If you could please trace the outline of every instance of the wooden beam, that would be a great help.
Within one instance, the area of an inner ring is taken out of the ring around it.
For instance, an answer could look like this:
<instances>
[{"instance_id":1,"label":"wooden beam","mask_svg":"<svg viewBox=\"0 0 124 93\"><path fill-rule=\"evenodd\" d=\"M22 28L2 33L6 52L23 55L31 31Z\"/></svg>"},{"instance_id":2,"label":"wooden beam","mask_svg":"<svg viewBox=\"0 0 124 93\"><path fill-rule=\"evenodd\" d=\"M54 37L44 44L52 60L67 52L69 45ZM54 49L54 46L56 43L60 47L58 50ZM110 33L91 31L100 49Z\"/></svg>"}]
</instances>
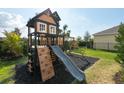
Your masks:
<instances>
[{"instance_id":1,"label":"wooden beam","mask_svg":"<svg viewBox=\"0 0 124 93\"><path fill-rule=\"evenodd\" d=\"M27 43L28 49L28 53L30 49L29 48L30 44L29 35L29 26L28 29L28 45Z\"/></svg>"},{"instance_id":2,"label":"wooden beam","mask_svg":"<svg viewBox=\"0 0 124 93\"><path fill-rule=\"evenodd\" d=\"M34 70L34 78L36 82L38 80L40 76L38 77L39 72L38 74L39 70L38 72L39 69L37 65L38 65L38 60L37 47L37 21L35 21L35 26L34 39L35 48L34 49L34 60L33 64Z\"/></svg>"}]
</instances>

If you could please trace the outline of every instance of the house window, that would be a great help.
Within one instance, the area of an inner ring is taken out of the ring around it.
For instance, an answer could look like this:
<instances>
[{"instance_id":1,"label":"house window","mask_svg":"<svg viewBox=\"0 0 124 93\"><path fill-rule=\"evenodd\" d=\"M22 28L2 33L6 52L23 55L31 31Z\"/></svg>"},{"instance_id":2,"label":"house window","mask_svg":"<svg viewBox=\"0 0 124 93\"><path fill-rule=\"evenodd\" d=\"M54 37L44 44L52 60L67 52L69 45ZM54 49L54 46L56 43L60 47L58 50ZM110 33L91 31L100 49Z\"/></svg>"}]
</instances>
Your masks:
<instances>
[{"instance_id":1,"label":"house window","mask_svg":"<svg viewBox=\"0 0 124 93\"><path fill-rule=\"evenodd\" d=\"M49 28L50 34L56 34L56 26L50 25Z\"/></svg>"},{"instance_id":2,"label":"house window","mask_svg":"<svg viewBox=\"0 0 124 93\"><path fill-rule=\"evenodd\" d=\"M46 32L46 24L44 23L40 23L40 31L42 32Z\"/></svg>"}]
</instances>

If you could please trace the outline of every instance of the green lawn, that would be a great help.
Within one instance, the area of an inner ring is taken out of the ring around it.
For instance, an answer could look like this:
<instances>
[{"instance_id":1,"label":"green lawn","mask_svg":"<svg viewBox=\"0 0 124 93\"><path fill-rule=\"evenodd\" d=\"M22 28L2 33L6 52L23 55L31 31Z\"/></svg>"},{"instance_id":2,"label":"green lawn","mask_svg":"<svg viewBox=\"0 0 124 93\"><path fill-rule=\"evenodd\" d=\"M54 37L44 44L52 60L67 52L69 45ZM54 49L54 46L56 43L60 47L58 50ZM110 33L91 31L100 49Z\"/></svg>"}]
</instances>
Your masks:
<instances>
[{"instance_id":1,"label":"green lawn","mask_svg":"<svg viewBox=\"0 0 124 93\"><path fill-rule=\"evenodd\" d=\"M100 58L101 59L97 61L94 65L90 67L86 70L85 71L87 83L91 83L89 84L96 83L115 83L115 80L114 82L113 77L115 74L116 73L121 70L121 67L119 63L114 60L115 56L116 58L116 53L110 52L99 50L85 49L85 55L88 56ZM27 57L22 57L24 58L20 58L15 60L8 61L4 61L0 60L0 83L6 84L10 83L14 83L14 81L13 77L15 73L15 72L14 68L16 64L22 64L27 62ZM77 53L81 53L82 49L83 48L80 48L73 51L73 52Z\"/></svg>"},{"instance_id":2,"label":"green lawn","mask_svg":"<svg viewBox=\"0 0 124 93\"><path fill-rule=\"evenodd\" d=\"M89 84L96 83L103 83L101 84L106 83L115 83L114 79L113 81L113 76L119 71L121 70L121 67L119 63L115 61L116 53L110 52L99 50L88 49L78 48L80 49L76 49L72 52L79 53L81 53L82 50L85 50L85 55L88 56L99 58L101 59L97 61L94 65L90 67L86 70L85 71L87 83L91 83Z\"/></svg>"},{"instance_id":3,"label":"green lawn","mask_svg":"<svg viewBox=\"0 0 124 93\"><path fill-rule=\"evenodd\" d=\"M16 64L22 64L27 62L27 57L24 57L20 58L13 60L6 61L0 60L0 83L4 84L13 83L14 83L14 81L13 77L15 73L15 70L14 69Z\"/></svg>"}]
</instances>

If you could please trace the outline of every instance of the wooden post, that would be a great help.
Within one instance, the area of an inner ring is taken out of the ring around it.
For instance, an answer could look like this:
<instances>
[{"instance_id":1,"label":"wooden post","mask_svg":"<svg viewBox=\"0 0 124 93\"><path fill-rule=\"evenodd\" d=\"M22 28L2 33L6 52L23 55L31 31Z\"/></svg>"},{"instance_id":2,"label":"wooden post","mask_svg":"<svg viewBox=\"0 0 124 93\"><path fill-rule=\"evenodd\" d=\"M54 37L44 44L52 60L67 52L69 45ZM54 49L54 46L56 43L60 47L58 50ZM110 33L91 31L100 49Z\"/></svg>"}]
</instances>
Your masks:
<instances>
[{"instance_id":1,"label":"wooden post","mask_svg":"<svg viewBox=\"0 0 124 93\"><path fill-rule=\"evenodd\" d=\"M58 45L58 30L59 30L57 26L56 33L56 45Z\"/></svg>"},{"instance_id":2,"label":"wooden post","mask_svg":"<svg viewBox=\"0 0 124 93\"><path fill-rule=\"evenodd\" d=\"M48 23L47 28L47 32L46 36L47 42L47 47L49 45L48 36L49 33L50 35L49 25Z\"/></svg>"},{"instance_id":3,"label":"wooden post","mask_svg":"<svg viewBox=\"0 0 124 93\"><path fill-rule=\"evenodd\" d=\"M48 38L48 36L46 36L47 40L47 45L49 45Z\"/></svg>"},{"instance_id":4,"label":"wooden post","mask_svg":"<svg viewBox=\"0 0 124 93\"><path fill-rule=\"evenodd\" d=\"M65 40L65 36L63 36L63 47L65 43L64 42Z\"/></svg>"},{"instance_id":5,"label":"wooden post","mask_svg":"<svg viewBox=\"0 0 124 93\"><path fill-rule=\"evenodd\" d=\"M39 37L40 43L41 46L42 44L42 37L40 33L40 39Z\"/></svg>"},{"instance_id":6,"label":"wooden post","mask_svg":"<svg viewBox=\"0 0 124 93\"><path fill-rule=\"evenodd\" d=\"M37 67L38 61L37 48L37 22L35 20L35 24L34 29L35 29L34 36L34 42L35 46L34 51L34 64L33 62L34 66L34 77L35 81L38 81L39 80L39 76L41 78L38 74L39 74L38 71L39 73L38 69L38 65Z\"/></svg>"},{"instance_id":7,"label":"wooden post","mask_svg":"<svg viewBox=\"0 0 124 93\"><path fill-rule=\"evenodd\" d=\"M52 44L54 45L54 37L52 37L52 41L53 43Z\"/></svg>"},{"instance_id":8,"label":"wooden post","mask_svg":"<svg viewBox=\"0 0 124 93\"><path fill-rule=\"evenodd\" d=\"M31 49L32 45L32 35L30 35L30 46L29 46Z\"/></svg>"},{"instance_id":9,"label":"wooden post","mask_svg":"<svg viewBox=\"0 0 124 93\"><path fill-rule=\"evenodd\" d=\"M27 44L28 48L28 53L30 50L30 42L31 44L30 37L30 27L28 27L28 46Z\"/></svg>"}]
</instances>

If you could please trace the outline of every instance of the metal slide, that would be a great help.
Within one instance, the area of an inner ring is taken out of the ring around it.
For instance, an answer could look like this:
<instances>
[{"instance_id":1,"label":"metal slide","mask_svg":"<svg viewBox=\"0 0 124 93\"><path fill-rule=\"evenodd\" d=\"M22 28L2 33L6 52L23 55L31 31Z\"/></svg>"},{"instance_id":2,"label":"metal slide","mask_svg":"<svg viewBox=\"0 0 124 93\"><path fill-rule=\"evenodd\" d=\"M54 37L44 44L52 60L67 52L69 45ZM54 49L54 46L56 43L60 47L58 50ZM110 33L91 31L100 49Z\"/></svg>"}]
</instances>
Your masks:
<instances>
[{"instance_id":1,"label":"metal slide","mask_svg":"<svg viewBox=\"0 0 124 93\"><path fill-rule=\"evenodd\" d=\"M82 81L85 79L85 75L84 75L83 71L82 71L74 64L73 60L70 59L69 56L64 53L59 46L51 46L51 47L53 51L56 55L59 59L60 57L60 59L68 70L72 75L72 76L76 78L77 80Z\"/></svg>"}]
</instances>

